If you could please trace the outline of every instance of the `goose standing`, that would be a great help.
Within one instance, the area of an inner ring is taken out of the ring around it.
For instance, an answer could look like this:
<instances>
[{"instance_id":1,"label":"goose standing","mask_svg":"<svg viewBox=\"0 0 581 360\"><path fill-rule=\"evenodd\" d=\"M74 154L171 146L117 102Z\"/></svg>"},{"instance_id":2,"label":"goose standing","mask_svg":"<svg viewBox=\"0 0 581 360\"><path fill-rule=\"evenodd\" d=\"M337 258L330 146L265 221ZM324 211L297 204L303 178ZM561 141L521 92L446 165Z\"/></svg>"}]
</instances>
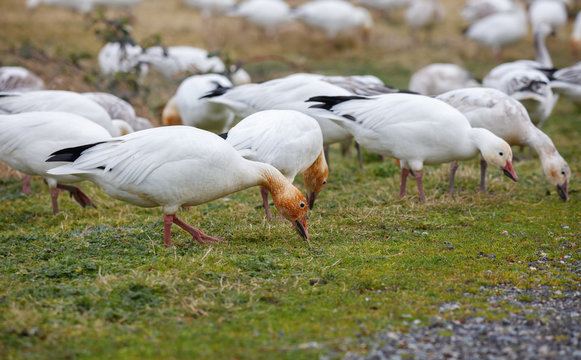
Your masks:
<instances>
[{"instance_id":1,"label":"goose standing","mask_svg":"<svg viewBox=\"0 0 581 360\"><path fill-rule=\"evenodd\" d=\"M331 120L336 122L352 133L356 141L371 151L382 155L399 159L402 170L400 197L405 197L407 177L412 170L416 179L420 200L425 201L422 177L423 166L459 160L468 160L480 153L489 164L502 169L507 176L516 182L518 178L512 166L512 151L507 143L486 129L472 128L466 117L457 110L441 101L421 95L396 93L367 97L353 96L343 97L321 96L312 98L308 101L318 103L311 106L320 111Z\"/></svg>"},{"instance_id":2,"label":"goose standing","mask_svg":"<svg viewBox=\"0 0 581 360\"><path fill-rule=\"evenodd\" d=\"M411 28L414 38L416 37L415 32L420 29L424 29L429 35L433 31L434 27L444 20L446 13L445 9L439 1L440 0L413 0L411 4L406 11L405 18L408 25Z\"/></svg>"},{"instance_id":3,"label":"goose standing","mask_svg":"<svg viewBox=\"0 0 581 360\"><path fill-rule=\"evenodd\" d=\"M468 0L461 10L461 16L467 23L472 24L477 21L491 15L499 13L506 12L513 10L514 6L514 2L511 0Z\"/></svg>"},{"instance_id":4,"label":"goose standing","mask_svg":"<svg viewBox=\"0 0 581 360\"><path fill-rule=\"evenodd\" d=\"M228 143L234 147L244 158L269 164L276 168L292 183L297 174L303 174L310 209L314 208L314 203L317 196L327 182L329 173L323 150L323 138L320 127L315 119L298 111L288 110L267 110L253 114L243 120L223 135ZM261 193L267 218L271 218L268 201L268 189L261 187Z\"/></svg>"},{"instance_id":5,"label":"goose standing","mask_svg":"<svg viewBox=\"0 0 581 360\"><path fill-rule=\"evenodd\" d=\"M441 63L434 63L418 70L411 76L409 84L409 90L425 95L437 95L455 89L481 86L473 77L470 72L455 64Z\"/></svg>"},{"instance_id":6,"label":"goose standing","mask_svg":"<svg viewBox=\"0 0 581 360\"><path fill-rule=\"evenodd\" d=\"M220 133L227 131L233 123L235 117L233 112L228 108L222 104L211 102L207 98L200 99L203 95L216 89L231 88L232 84L226 77L216 74L207 74L203 75L195 75L188 78L181 83L172 99L168 102L162 113L162 125L185 125L192 126L209 131Z\"/></svg>"},{"instance_id":7,"label":"goose standing","mask_svg":"<svg viewBox=\"0 0 581 360\"><path fill-rule=\"evenodd\" d=\"M226 68L223 62L216 56L210 56L207 50L190 46L172 46L165 48L158 46L148 47L139 57L140 61L150 65L162 74L167 78L173 78L187 71L198 73L203 73L214 72L221 73L225 72Z\"/></svg>"},{"instance_id":8,"label":"goose standing","mask_svg":"<svg viewBox=\"0 0 581 360\"><path fill-rule=\"evenodd\" d=\"M558 194L564 201L568 201L568 185L571 176L571 172L567 163L558 152L550 138L532 123L526 110L523 105L511 97L495 89L478 88L453 90L436 97L457 109L466 116L472 127L488 129L496 135L502 138L511 145L528 146L537 152L544 172L551 184L556 187ZM486 162L481 160L481 182L480 189L486 192ZM451 169L449 192L453 191L454 175L458 165L453 163Z\"/></svg>"},{"instance_id":9,"label":"goose standing","mask_svg":"<svg viewBox=\"0 0 581 360\"><path fill-rule=\"evenodd\" d=\"M48 170L59 165L58 163L46 163L45 161L51 153L64 147L75 146L89 142L105 141L111 138L110 134L102 127L75 114L56 112L28 112L23 114L5 115L0 115L0 159L6 163L12 168L30 176L37 175L44 178L49 187L52 201L53 214L58 214L58 195L61 190L66 190L82 207L95 206L91 200L78 187L67 185L81 180L78 176L48 174ZM23 191L25 185L23 181Z\"/></svg>"},{"instance_id":10,"label":"goose standing","mask_svg":"<svg viewBox=\"0 0 581 360\"><path fill-rule=\"evenodd\" d=\"M544 23L550 25L555 31L563 27L567 22L568 15L567 14L567 10L564 2L560 0L534 0L530 5L529 10L529 14L532 27L534 28L539 24Z\"/></svg>"},{"instance_id":11,"label":"goose standing","mask_svg":"<svg viewBox=\"0 0 581 360\"><path fill-rule=\"evenodd\" d=\"M280 172L270 165L245 159L219 136L203 130L185 126L172 126L144 130L113 139L60 150L54 153L47 161L64 161L69 163L50 170L49 174L62 175L76 175L99 184L109 196L142 207L162 207L164 214L164 241L166 246L171 246L171 225L175 224L191 234L194 240L203 243L221 240L205 234L181 220L176 213L180 207L198 205L256 185L269 189L279 213L290 221L301 237L308 239L306 216L308 206L305 197Z\"/></svg>"},{"instance_id":12,"label":"goose standing","mask_svg":"<svg viewBox=\"0 0 581 360\"><path fill-rule=\"evenodd\" d=\"M284 0L246 0L232 8L228 13L229 16L240 17L265 29L268 36L273 36L276 34L276 30L280 27L291 22L293 19L291 15L291 8Z\"/></svg>"},{"instance_id":13,"label":"goose standing","mask_svg":"<svg viewBox=\"0 0 581 360\"><path fill-rule=\"evenodd\" d=\"M112 77L117 73L129 73L135 70L139 70L139 80L142 81L148 72L148 66L139 60L141 55L142 57L143 50L140 46L127 43L122 44L117 42L111 42L104 45L99 52L98 57L98 62L101 73L106 76Z\"/></svg>"},{"instance_id":14,"label":"goose standing","mask_svg":"<svg viewBox=\"0 0 581 360\"><path fill-rule=\"evenodd\" d=\"M5 66L0 68L0 92L11 91L18 92L22 92L40 90L44 90L45 85L42 79L41 79L30 71L22 67L16 66Z\"/></svg>"}]
</instances>

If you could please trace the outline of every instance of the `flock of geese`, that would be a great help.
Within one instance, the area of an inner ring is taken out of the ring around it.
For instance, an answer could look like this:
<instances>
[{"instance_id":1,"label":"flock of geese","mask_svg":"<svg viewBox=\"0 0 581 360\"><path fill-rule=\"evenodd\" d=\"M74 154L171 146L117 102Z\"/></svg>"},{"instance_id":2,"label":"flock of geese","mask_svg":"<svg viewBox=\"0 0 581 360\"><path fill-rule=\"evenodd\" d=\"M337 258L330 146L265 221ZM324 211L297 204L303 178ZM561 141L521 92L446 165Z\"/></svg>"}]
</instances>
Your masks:
<instances>
[{"instance_id":1,"label":"flock of geese","mask_svg":"<svg viewBox=\"0 0 581 360\"><path fill-rule=\"evenodd\" d=\"M281 216L288 220L299 235L308 241L307 213L329 180L328 145L352 140L369 151L397 160L401 169L400 197L406 196L406 184L410 174L416 181L420 202L426 199L423 181L423 165L451 163L449 192L453 191L457 162L481 156L481 190L486 190L486 170L489 165L499 169L510 179L517 181L511 145L528 146L538 154L544 173L561 198L567 202L571 171L551 140L540 128L550 115L559 95L581 103L581 64L559 70L554 69L545 45L546 37L554 28L545 22L534 25L537 60L522 60L502 64L492 69L480 84L465 70L453 64L433 64L412 75L408 90L393 89L372 75L333 76L299 73L261 83L251 83L247 73L234 82L227 78L224 64L201 49L182 47L139 50L133 59L132 50L120 44L106 44L105 55L99 57L102 73L127 71L136 66L150 66L170 77L194 65L201 72L217 72L192 76L183 81L162 112L162 127L155 127L146 119L138 117L130 104L109 93L81 93L44 89L43 81L26 69L19 67L0 67L0 160L24 174L22 191L30 193L30 176L42 176L48 185L54 214L58 212L58 194L65 190L82 206L95 206L89 197L73 184L86 179L96 183L110 196L141 207L162 207L164 215L164 242L171 247L171 228L174 223L201 243L220 241L220 237L211 237L181 220L176 214L181 207L198 205L253 186L259 186L266 214L270 219L269 195ZM291 183L299 173L303 175L306 196ZM223 1L190 1L213 11ZM172 59L172 54L185 54L193 61L185 65ZM229 71L231 75L242 69L238 67Z\"/></svg>"}]
</instances>

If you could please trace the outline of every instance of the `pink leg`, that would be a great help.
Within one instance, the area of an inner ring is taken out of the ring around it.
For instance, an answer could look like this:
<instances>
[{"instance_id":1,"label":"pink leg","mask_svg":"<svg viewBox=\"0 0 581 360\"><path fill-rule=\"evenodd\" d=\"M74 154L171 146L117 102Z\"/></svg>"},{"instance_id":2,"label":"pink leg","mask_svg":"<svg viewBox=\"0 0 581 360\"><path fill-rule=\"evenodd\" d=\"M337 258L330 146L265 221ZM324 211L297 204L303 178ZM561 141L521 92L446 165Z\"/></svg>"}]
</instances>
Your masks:
<instances>
[{"instance_id":1,"label":"pink leg","mask_svg":"<svg viewBox=\"0 0 581 360\"><path fill-rule=\"evenodd\" d=\"M22 186L22 192L27 195L31 193L31 181L32 177L31 175L27 175L21 180Z\"/></svg>"},{"instance_id":2,"label":"pink leg","mask_svg":"<svg viewBox=\"0 0 581 360\"><path fill-rule=\"evenodd\" d=\"M487 162L486 161L482 159L480 162L481 176L480 191L486 192L487 190L486 182L486 178Z\"/></svg>"},{"instance_id":3,"label":"pink leg","mask_svg":"<svg viewBox=\"0 0 581 360\"><path fill-rule=\"evenodd\" d=\"M166 247L170 247L172 246L171 241L171 227L173 223L174 217L174 215L165 215L164 213L164 243Z\"/></svg>"},{"instance_id":4,"label":"pink leg","mask_svg":"<svg viewBox=\"0 0 581 360\"><path fill-rule=\"evenodd\" d=\"M423 179L423 171L416 171L414 172L418 189L419 197L421 202L425 202L426 201L425 192L424 194L423 182L422 177Z\"/></svg>"},{"instance_id":5,"label":"pink leg","mask_svg":"<svg viewBox=\"0 0 581 360\"><path fill-rule=\"evenodd\" d=\"M405 168L402 168L401 178L401 182L400 191L399 197L402 198L406 196L406 188L407 178L409 174L410 170Z\"/></svg>"},{"instance_id":6,"label":"pink leg","mask_svg":"<svg viewBox=\"0 0 581 360\"><path fill-rule=\"evenodd\" d=\"M267 218L270 220L272 219L272 216L270 212L268 199L269 195L269 193L268 189L261 187L260 190L263 201L263 205L266 213Z\"/></svg>"},{"instance_id":7,"label":"pink leg","mask_svg":"<svg viewBox=\"0 0 581 360\"><path fill-rule=\"evenodd\" d=\"M51 188L50 191L52 205L53 209L53 213L54 215L58 214L59 210L58 205L58 197L60 190L56 188Z\"/></svg>"},{"instance_id":8,"label":"pink leg","mask_svg":"<svg viewBox=\"0 0 581 360\"><path fill-rule=\"evenodd\" d=\"M457 161L453 161L450 165L450 177L448 191L449 194L452 194L453 192L455 178L455 174L459 166L458 162Z\"/></svg>"},{"instance_id":9,"label":"pink leg","mask_svg":"<svg viewBox=\"0 0 581 360\"><path fill-rule=\"evenodd\" d=\"M82 190L77 187L68 185L58 184L57 185L57 189L69 191L71 197L73 197L76 202L80 204L83 208L89 206L96 208L96 206L91 200Z\"/></svg>"},{"instance_id":10,"label":"pink leg","mask_svg":"<svg viewBox=\"0 0 581 360\"><path fill-rule=\"evenodd\" d=\"M193 240L195 240L201 243L215 242L224 241L219 237L211 237L203 233L199 230L187 224L179 218L175 215L164 215L164 242L167 247L171 247L171 224L174 223L186 231L193 236Z\"/></svg>"}]
</instances>

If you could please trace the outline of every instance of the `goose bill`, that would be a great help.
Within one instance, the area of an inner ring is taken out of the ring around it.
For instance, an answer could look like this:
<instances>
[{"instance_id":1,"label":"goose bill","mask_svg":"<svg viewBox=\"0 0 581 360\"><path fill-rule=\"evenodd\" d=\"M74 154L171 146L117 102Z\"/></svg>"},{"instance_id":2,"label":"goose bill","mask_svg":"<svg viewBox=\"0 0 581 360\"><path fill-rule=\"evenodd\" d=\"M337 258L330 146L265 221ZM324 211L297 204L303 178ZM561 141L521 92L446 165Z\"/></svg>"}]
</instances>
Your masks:
<instances>
[{"instance_id":1,"label":"goose bill","mask_svg":"<svg viewBox=\"0 0 581 360\"><path fill-rule=\"evenodd\" d=\"M309 235L308 234L307 227L307 223L306 216L301 219L293 222L293 226L297 232L303 239L308 240Z\"/></svg>"},{"instance_id":2,"label":"goose bill","mask_svg":"<svg viewBox=\"0 0 581 360\"><path fill-rule=\"evenodd\" d=\"M309 209L311 210L313 209L316 197L316 193L314 192L311 193L311 194L307 196L307 198L309 205Z\"/></svg>"},{"instance_id":3,"label":"goose bill","mask_svg":"<svg viewBox=\"0 0 581 360\"><path fill-rule=\"evenodd\" d=\"M518 177L510 161L507 161L506 166L503 168L502 169L505 175L511 179L516 182L518 181Z\"/></svg>"},{"instance_id":4,"label":"goose bill","mask_svg":"<svg viewBox=\"0 0 581 360\"><path fill-rule=\"evenodd\" d=\"M565 183L561 185L557 185L556 188L557 192L563 201L567 201L569 199L568 192L568 184L566 181Z\"/></svg>"}]
</instances>

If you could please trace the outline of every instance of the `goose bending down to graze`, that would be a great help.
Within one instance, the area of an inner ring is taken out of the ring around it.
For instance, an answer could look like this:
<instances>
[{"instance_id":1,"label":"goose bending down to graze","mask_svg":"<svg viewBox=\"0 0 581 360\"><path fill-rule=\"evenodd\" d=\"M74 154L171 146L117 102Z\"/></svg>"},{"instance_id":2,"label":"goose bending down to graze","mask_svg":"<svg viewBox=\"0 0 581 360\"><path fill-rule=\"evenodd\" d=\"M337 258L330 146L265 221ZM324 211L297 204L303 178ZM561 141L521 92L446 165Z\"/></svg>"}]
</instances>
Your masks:
<instances>
[{"instance_id":1,"label":"goose bending down to graze","mask_svg":"<svg viewBox=\"0 0 581 360\"><path fill-rule=\"evenodd\" d=\"M220 240L209 236L179 219L176 213L180 207L199 205L253 186L261 186L269 190L279 212L290 221L301 237L308 239L306 216L308 208L306 198L280 172L270 165L245 159L231 146L217 135L203 130L184 126L173 126L148 129L106 141L94 142L80 146L63 149L55 152L47 161L64 161L69 163L50 170L49 174L62 175L75 175L96 182L109 196L142 207L162 207L164 214L164 238L166 246L171 246L171 227L174 223L191 234L194 240L202 243Z\"/></svg>"},{"instance_id":2,"label":"goose bending down to graze","mask_svg":"<svg viewBox=\"0 0 581 360\"><path fill-rule=\"evenodd\" d=\"M323 138L320 127L315 119L298 111L290 110L266 110L254 114L244 119L225 134L221 135L246 159L270 164L276 168L292 183L297 174L302 173L310 209L314 208L314 203L317 196L327 182L329 173L323 150ZM267 218L271 218L268 201L268 189L261 187L261 193Z\"/></svg>"},{"instance_id":3,"label":"goose bending down to graze","mask_svg":"<svg viewBox=\"0 0 581 360\"><path fill-rule=\"evenodd\" d=\"M466 37L475 41L482 45L490 47L494 52L497 59L502 58L502 48L515 43L523 39L528 34L528 27L526 13L520 5L516 5L512 11L497 13L481 19L472 24L464 33Z\"/></svg>"},{"instance_id":4,"label":"goose bending down to graze","mask_svg":"<svg viewBox=\"0 0 581 360\"><path fill-rule=\"evenodd\" d=\"M356 141L369 150L382 155L399 159L402 170L400 197L404 197L406 193L406 182L408 174L412 171L416 179L420 200L425 202L425 197L422 179L423 175L422 170L424 165L431 165L454 161L471 159L480 153L489 164L499 168L514 181L519 180L512 166L512 152L510 146L503 140L486 129L472 128L466 117L457 110L441 101L426 96L411 94L387 94L370 97L353 96L343 97L322 96L311 98L308 102L317 102L312 107L320 111L331 120L339 124L352 133Z\"/></svg>"},{"instance_id":5,"label":"goose bending down to graze","mask_svg":"<svg viewBox=\"0 0 581 360\"><path fill-rule=\"evenodd\" d=\"M291 7L283 0L246 0L231 8L228 14L230 16L243 18L250 22L259 26L266 30L267 35L274 36L278 28L293 21L294 20L291 14Z\"/></svg>"},{"instance_id":6,"label":"goose bending down to graze","mask_svg":"<svg viewBox=\"0 0 581 360\"><path fill-rule=\"evenodd\" d=\"M144 63L140 61L140 56L142 56L143 50L140 46L127 43L123 44L116 42L111 42L104 45L99 52L98 57L98 62L101 74L111 77L115 76L116 73L129 73L135 70L139 70L139 80L142 81L148 72L148 66Z\"/></svg>"},{"instance_id":7,"label":"goose bending down to graze","mask_svg":"<svg viewBox=\"0 0 581 360\"><path fill-rule=\"evenodd\" d=\"M515 6L513 0L468 0L462 8L460 12L462 17L467 23L471 24L479 20L491 15L499 13L511 11Z\"/></svg>"},{"instance_id":8,"label":"goose bending down to graze","mask_svg":"<svg viewBox=\"0 0 581 360\"><path fill-rule=\"evenodd\" d=\"M22 67L16 66L5 66L0 68L0 92L10 91L21 92L43 90L45 86L44 81L30 71Z\"/></svg>"},{"instance_id":9,"label":"goose bending down to graze","mask_svg":"<svg viewBox=\"0 0 581 360\"><path fill-rule=\"evenodd\" d=\"M82 206L96 206L79 188L65 184L81 181L79 177L68 175L55 175L46 173L50 169L62 164L45 162L51 153L64 147L75 146L89 142L105 141L111 138L110 134L102 127L75 114L56 112L29 112L13 115L0 115L0 159L6 163L12 168L30 176L37 175L44 178L49 187L52 201L53 214L58 213L58 195L61 190L66 190ZM30 192L30 184L23 181L23 192Z\"/></svg>"},{"instance_id":10,"label":"goose bending down to graze","mask_svg":"<svg viewBox=\"0 0 581 360\"><path fill-rule=\"evenodd\" d=\"M192 126L209 131L217 133L222 133L228 130L231 126L235 117L233 112L223 104L214 103L205 98L199 99L204 95L217 89L231 88L232 84L226 77L216 74L207 74L203 75L195 75L188 78L181 83L175 94L167 103L162 113L162 125L185 125Z\"/></svg>"},{"instance_id":11,"label":"goose bending down to graze","mask_svg":"<svg viewBox=\"0 0 581 360\"><path fill-rule=\"evenodd\" d=\"M529 8L529 13L531 24L533 28L542 23L550 25L555 31L563 27L567 22L568 17L565 2L560 0L533 0Z\"/></svg>"},{"instance_id":12,"label":"goose bending down to graze","mask_svg":"<svg viewBox=\"0 0 581 360\"><path fill-rule=\"evenodd\" d=\"M334 39L340 33L352 29L361 29L364 40L368 38L371 29L373 25L373 21L369 12L364 7L356 7L346 1L340 0L319 0L306 2L298 6L292 11L292 15L297 19L302 21L308 25L323 30L329 39Z\"/></svg>"},{"instance_id":13,"label":"goose bending down to graze","mask_svg":"<svg viewBox=\"0 0 581 360\"><path fill-rule=\"evenodd\" d=\"M23 93L4 93L0 94L0 113L8 114L12 114L36 111L53 111L73 113L92 121L106 129L113 136L117 136L123 133L127 129L125 121L120 120L113 122L106 110L101 106L92 100L80 94L74 92L57 90L46 90L42 91L35 91Z\"/></svg>"},{"instance_id":14,"label":"goose bending down to graze","mask_svg":"<svg viewBox=\"0 0 581 360\"><path fill-rule=\"evenodd\" d=\"M434 63L418 70L412 76L409 83L409 90L425 95L437 95L451 90L463 88L477 87L481 85L473 77L470 72L455 64L441 63Z\"/></svg>"},{"instance_id":15,"label":"goose bending down to graze","mask_svg":"<svg viewBox=\"0 0 581 360\"><path fill-rule=\"evenodd\" d=\"M413 0L411 4L406 11L405 18L408 25L414 33L415 38L415 31L423 29L430 35L434 28L444 20L446 13L445 9L439 0Z\"/></svg>"},{"instance_id":16,"label":"goose bending down to graze","mask_svg":"<svg viewBox=\"0 0 581 360\"><path fill-rule=\"evenodd\" d=\"M126 131L118 135L124 135L131 132L153 127L150 121L144 118L137 117L134 108L126 101L112 94L101 92L90 92L88 93L82 93L82 95L94 101L105 109L112 119L122 120L127 123L121 127Z\"/></svg>"},{"instance_id":17,"label":"goose bending down to graze","mask_svg":"<svg viewBox=\"0 0 581 360\"><path fill-rule=\"evenodd\" d=\"M495 89L478 88L461 89L448 92L436 97L457 109L466 116L472 127L488 129L496 135L502 138L511 145L528 146L538 153L544 172L550 183L555 186L559 195L565 202L568 198L568 185L571 176L571 172L567 163L558 152L550 138L532 123L526 110L523 105L511 97ZM480 189L486 192L486 162L481 160L481 182ZM458 165L453 163L451 169L449 192L452 192L455 172Z\"/></svg>"}]
</instances>

